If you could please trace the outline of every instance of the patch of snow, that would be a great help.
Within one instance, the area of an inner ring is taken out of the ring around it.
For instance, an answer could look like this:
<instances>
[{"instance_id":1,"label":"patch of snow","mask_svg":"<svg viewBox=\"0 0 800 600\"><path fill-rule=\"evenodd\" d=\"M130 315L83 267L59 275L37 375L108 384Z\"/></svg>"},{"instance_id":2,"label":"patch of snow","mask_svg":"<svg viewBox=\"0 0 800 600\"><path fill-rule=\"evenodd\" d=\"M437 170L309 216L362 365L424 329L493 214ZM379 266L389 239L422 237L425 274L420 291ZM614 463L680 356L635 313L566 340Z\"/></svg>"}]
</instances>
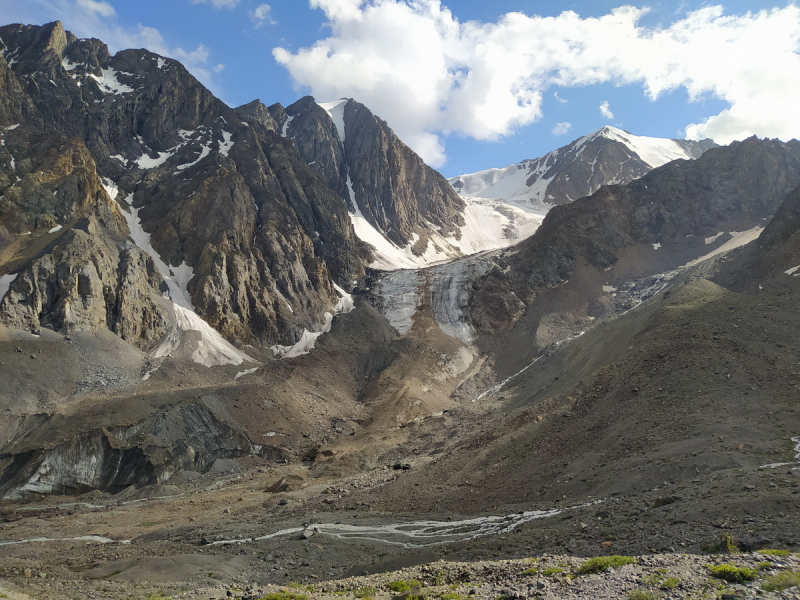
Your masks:
<instances>
[{"instance_id":1,"label":"patch of snow","mask_svg":"<svg viewBox=\"0 0 800 600\"><path fill-rule=\"evenodd\" d=\"M661 244L659 243L653 243L652 245L655 250L657 250L661 248Z\"/></svg>"},{"instance_id":2,"label":"patch of snow","mask_svg":"<svg viewBox=\"0 0 800 600\"><path fill-rule=\"evenodd\" d=\"M692 159L691 155L674 140L632 135L622 130L607 125L600 132L605 138L623 143L638 155L640 159L652 168L656 168L677 159Z\"/></svg>"},{"instance_id":3,"label":"patch of snow","mask_svg":"<svg viewBox=\"0 0 800 600\"><path fill-rule=\"evenodd\" d=\"M177 147L164 152L158 152L157 158L151 158L148 154L144 154L133 162L141 169L150 169L155 168L161 165L174 155L177 149Z\"/></svg>"},{"instance_id":4,"label":"patch of snow","mask_svg":"<svg viewBox=\"0 0 800 600\"><path fill-rule=\"evenodd\" d=\"M191 167L197 164L203 159L210 154L211 150L210 146L207 144L202 147L200 156L195 160L190 163L184 164L177 167L177 170L181 171Z\"/></svg>"},{"instance_id":5,"label":"patch of snow","mask_svg":"<svg viewBox=\"0 0 800 600\"><path fill-rule=\"evenodd\" d=\"M747 244L758 238L765 227L758 225L749 230L741 232L729 232L732 238L714 250L707 254L687 263L684 267L690 267L719 254L729 251Z\"/></svg>"},{"instance_id":6,"label":"patch of snow","mask_svg":"<svg viewBox=\"0 0 800 600\"><path fill-rule=\"evenodd\" d=\"M240 378L241 377L246 375L251 374L257 371L259 367L254 367L254 368L242 371L237 373L234 378L235 380Z\"/></svg>"},{"instance_id":7,"label":"patch of snow","mask_svg":"<svg viewBox=\"0 0 800 600\"><path fill-rule=\"evenodd\" d=\"M121 94L135 91L134 89L120 82L117 78L118 72L111 69L102 69L102 76L97 76L90 73L89 76L97 82L102 91L113 94Z\"/></svg>"},{"instance_id":8,"label":"patch of snow","mask_svg":"<svg viewBox=\"0 0 800 600\"><path fill-rule=\"evenodd\" d=\"M602 288L603 292L607 293L611 293L616 292L618 288L611 286L607 285L603 285Z\"/></svg>"},{"instance_id":9,"label":"patch of snow","mask_svg":"<svg viewBox=\"0 0 800 600\"><path fill-rule=\"evenodd\" d=\"M162 69L163 69L166 63L165 59L160 57L157 60L157 68Z\"/></svg>"},{"instance_id":10,"label":"patch of snow","mask_svg":"<svg viewBox=\"0 0 800 600\"><path fill-rule=\"evenodd\" d=\"M18 274L9 274L11 273L0 276L0 301L5 296L9 289L11 284L17 278Z\"/></svg>"},{"instance_id":11,"label":"patch of snow","mask_svg":"<svg viewBox=\"0 0 800 600\"><path fill-rule=\"evenodd\" d=\"M63 58L62 61L62 67L67 71L71 71L73 70L77 67L83 65L80 63L73 63L67 58Z\"/></svg>"},{"instance_id":12,"label":"patch of snow","mask_svg":"<svg viewBox=\"0 0 800 600\"><path fill-rule=\"evenodd\" d=\"M724 232L719 232L719 233L713 236L705 238L705 244L708 245L713 244L720 236L724 235Z\"/></svg>"},{"instance_id":13,"label":"patch of snow","mask_svg":"<svg viewBox=\"0 0 800 600\"><path fill-rule=\"evenodd\" d=\"M288 116L282 128L281 136L283 137L287 137L288 128L290 124L295 117L293 116Z\"/></svg>"},{"instance_id":14,"label":"patch of snow","mask_svg":"<svg viewBox=\"0 0 800 600\"><path fill-rule=\"evenodd\" d=\"M62 229L62 225L59 224L49 230L48 233L53 234L51 233L55 233L61 230Z\"/></svg>"},{"instance_id":15,"label":"patch of snow","mask_svg":"<svg viewBox=\"0 0 800 600\"><path fill-rule=\"evenodd\" d=\"M324 315L325 319L325 323L319 332L310 332L305 328L300 340L291 346L275 345L270 348L276 358L291 358L310 353L311 350L315 348L316 341L321 335L330 331L333 317L332 313L326 312Z\"/></svg>"},{"instance_id":16,"label":"patch of snow","mask_svg":"<svg viewBox=\"0 0 800 600\"><path fill-rule=\"evenodd\" d=\"M101 180L104 188L107 193L112 200L116 201L119 193L118 187L111 179L103 177Z\"/></svg>"},{"instance_id":17,"label":"patch of snow","mask_svg":"<svg viewBox=\"0 0 800 600\"><path fill-rule=\"evenodd\" d=\"M227 132L228 131L223 131L222 133L224 141L220 144L220 153L227 157L230 150L233 144L232 139L232 134Z\"/></svg>"},{"instance_id":18,"label":"patch of snow","mask_svg":"<svg viewBox=\"0 0 800 600\"><path fill-rule=\"evenodd\" d=\"M348 313L354 309L354 304L352 296L334 282L331 282L334 288L341 297L335 306L333 314L327 312L324 314L325 322L321 329L315 332L311 332L305 329L299 340L291 346L277 345L272 346L271 349L276 358L291 358L310 353L314 348L317 340L321 335L330 331L331 327L334 314L335 314ZM287 305L291 309L287 301Z\"/></svg>"},{"instance_id":19,"label":"patch of snow","mask_svg":"<svg viewBox=\"0 0 800 600\"><path fill-rule=\"evenodd\" d=\"M324 103L319 103L317 104L328 113L333 121L336 128L341 143L344 144L345 138L344 109L348 101L346 97L332 102Z\"/></svg>"},{"instance_id":20,"label":"patch of snow","mask_svg":"<svg viewBox=\"0 0 800 600\"><path fill-rule=\"evenodd\" d=\"M340 296L340 298L334 309L336 313L348 313L354 310L354 302L351 294L348 293L342 288L334 282L332 282L334 288Z\"/></svg>"},{"instance_id":21,"label":"patch of snow","mask_svg":"<svg viewBox=\"0 0 800 600\"><path fill-rule=\"evenodd\" d=\"M238 365L245 361L253 362L253 359L227 342L223 337L204 320L192 310L178 304L174 304L178 327L185 331L196 331L200 333L201 337L195 350L192 354L192 359L196 362L208 367L227 364Z\"/></svg>"},{"instance_id":22,"label":"patch of snow","mask_svg":"<svg viewBox=\"0 0 800 600\"><path fill-rule=\"evenodd\" d=\"M120 162L123 166L127 164L127 160L123 156L118 154L119 155L112 155L109 157L115 159Z\"/></svg>"},{"instance_id":23,"label":"patch of snow","mask_svg":"<svg viewBox=\"0 0 800 600\"><path fill-rule=\"evenodd\" d=\"M5 131L12 131L18 128L21 125L18 123L16 124L15 124L5 127Z\"/></svg>"},{"instance_id":24,"label":"patch of snow","mask_svg":"<svg viewBox=\"0 0 800 600\"><path fill-rule=\"evenodd\" d=\"M783 272L788 275L795 275L796 277L796 272L800 269L800 265L799 265L786 270L786 271Z\"/></svg>"}]
</instances>

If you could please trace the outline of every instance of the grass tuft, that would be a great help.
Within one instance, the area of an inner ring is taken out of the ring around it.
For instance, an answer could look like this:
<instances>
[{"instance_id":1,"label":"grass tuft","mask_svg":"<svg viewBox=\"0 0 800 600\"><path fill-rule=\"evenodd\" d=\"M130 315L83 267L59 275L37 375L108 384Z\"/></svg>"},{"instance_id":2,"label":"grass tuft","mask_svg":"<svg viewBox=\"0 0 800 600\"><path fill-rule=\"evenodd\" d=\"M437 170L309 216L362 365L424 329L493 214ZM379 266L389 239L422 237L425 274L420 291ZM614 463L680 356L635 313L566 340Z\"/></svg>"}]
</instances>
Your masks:
<instances>
[{"instance_id":1,"label":"grass tuft","mask_svg":"<svg viewBox=\"0 0 800 600\"><path fill-rule=\"evenodd\" d=\"M719 565L706 565L713 577L727 581L731 583L744 583L755 579L759 576L757 570L744 567L739 567L729 564L723 564Z\"/></svg>"},{"instance_id":2,"label":"grass tuft","mask_svg":"<svg viewBox=\"0 0 800 600\"><path fill-rule=\"evenodd\" d=\"M762 583L762 588L766 591L781 591L796 586L800 586L800 571L784 571L774 575L766 577Z\"/></svg>"},{"instance_id":3,"label":"grass tuft","mask_svg":"<svg viewBox=\"0 0 800 600\"><path fill-rule=\"evenodd\" d=\"M593 558L586 561L577 571L578 574L591 574L603 572L609 568L614 568L637 562L634 557L628 556L613 555L611 556L602 556Z\"/></svg>"}]
</instances>

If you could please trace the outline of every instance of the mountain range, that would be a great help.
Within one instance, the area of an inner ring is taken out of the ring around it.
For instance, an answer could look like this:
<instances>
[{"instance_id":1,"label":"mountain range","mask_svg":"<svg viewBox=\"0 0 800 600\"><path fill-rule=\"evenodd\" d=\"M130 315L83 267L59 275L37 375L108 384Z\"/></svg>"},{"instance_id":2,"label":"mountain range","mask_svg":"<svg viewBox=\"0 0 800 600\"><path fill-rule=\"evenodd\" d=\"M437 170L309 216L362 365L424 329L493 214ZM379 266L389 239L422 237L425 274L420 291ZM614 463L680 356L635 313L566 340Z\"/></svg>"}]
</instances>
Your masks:
<instances>
[{"instance_id":1,"label":"mountain range","mask_svg":"<svg viewBox=\"0 0 800 600\"><path fill-rule=\"evenodd\" d=\"M727 532L736 540L760 536L781 547L796 547L797 408L800 142L751 138L730 144L645 138L608 126L537 159L447 180L424 163L381 119L353 98L321 103L307 96L286 107L257 100L232 109L215 97L178 62L140 49L111 54L100 40L77 38L57 23L0 26L0 432L0 496L7 525L0 552L19 574L0 566L0 577L22 577L23 562L59 577L48 592L30 580L27 592L54 599L89 590L98 577L122 595L125 577L151 582L166 557L196 570L179 576L181 589L208 584L210 565L232 560L230 580L306 581L323 570L336 577L451 557L461 560L559 551L585 555L683 547L697 553ZM105 543L106 550L77 546L68 566L59 545L31 548L47 522L47 537ZM401 536L420 527L434 529L406 544ZM370 540L358 546L347 537L357 530ZM423 549L426 535L436 536L436 553ZM464 514L455 531L452 538L446 522Z\"/></svg>"}]
</instances>

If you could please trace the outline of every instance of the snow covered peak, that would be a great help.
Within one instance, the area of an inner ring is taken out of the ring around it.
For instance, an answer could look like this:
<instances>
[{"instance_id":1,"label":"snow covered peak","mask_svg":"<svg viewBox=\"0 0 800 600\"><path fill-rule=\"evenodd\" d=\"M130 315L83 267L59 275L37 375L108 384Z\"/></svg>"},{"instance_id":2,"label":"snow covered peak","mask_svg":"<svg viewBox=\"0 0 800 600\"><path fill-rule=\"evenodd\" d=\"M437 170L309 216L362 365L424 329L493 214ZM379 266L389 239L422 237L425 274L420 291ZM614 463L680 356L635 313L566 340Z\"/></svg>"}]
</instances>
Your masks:
<instances>
[{"instance_id":1,"label":"snow covered peak","mask_svg":"<svg viewBox=\"0 0 800 600\"><path fill-rule=\"evenodd\" d=\"M587 137L586 142L601 137L613 141L620 142L626 146L651 168L656 168L674 160L696 158L698 154L691 152L691 146L686 141L633 135L627 131L610 126L606 126Z\"/></svg>"}]
</instances>

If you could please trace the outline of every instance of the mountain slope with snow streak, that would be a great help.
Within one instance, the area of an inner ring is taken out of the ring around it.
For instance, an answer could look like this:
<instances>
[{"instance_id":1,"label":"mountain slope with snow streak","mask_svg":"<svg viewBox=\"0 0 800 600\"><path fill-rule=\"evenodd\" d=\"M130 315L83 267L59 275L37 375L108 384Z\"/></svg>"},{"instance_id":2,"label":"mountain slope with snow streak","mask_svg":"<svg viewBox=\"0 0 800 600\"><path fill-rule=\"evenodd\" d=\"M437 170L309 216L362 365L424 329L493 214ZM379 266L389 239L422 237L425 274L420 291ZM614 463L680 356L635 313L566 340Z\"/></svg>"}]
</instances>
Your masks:
<instances>
[{"instance_id":1,"label":"mountain slope with snow streak","mask_svg":"<svg viewBox=\"0 0 800 600\"><path fill-rule=\"evenodd\" d=\"M541 211L542 204L561 205L591 194L602 185L629 182L660 166L677 159L694 159L710 148L716 146L713 141L672 140L634 135L615 127L608 126L536 159L528 160L501 168L490 169L449 179L455 190L464 198L487 198L500 200L524 210Z\"/></svg>"}]
</instances>

